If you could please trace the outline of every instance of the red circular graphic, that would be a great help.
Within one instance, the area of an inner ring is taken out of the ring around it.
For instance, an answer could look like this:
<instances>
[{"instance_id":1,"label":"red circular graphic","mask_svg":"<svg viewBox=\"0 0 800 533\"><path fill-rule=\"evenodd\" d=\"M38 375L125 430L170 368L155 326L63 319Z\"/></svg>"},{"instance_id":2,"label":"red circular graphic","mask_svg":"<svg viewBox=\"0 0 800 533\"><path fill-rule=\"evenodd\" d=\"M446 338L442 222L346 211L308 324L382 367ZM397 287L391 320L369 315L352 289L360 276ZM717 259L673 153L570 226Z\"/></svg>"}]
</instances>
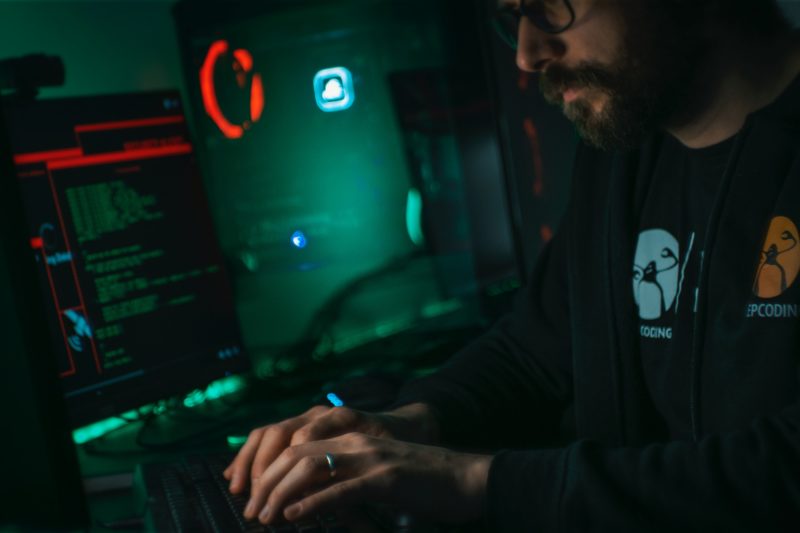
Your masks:
<instances>
[{"instance_id":1,"label":"red circular graphic","mask_svg":"<svg viewBox=\"0 0 800 533\"><path fill-rule=\"evenodd\" d=\"M261 76L258 72L253 72L253 63L252 56L246 49L237 49L232 52L233 60L232 64L236 77L236 82L239 87L244 89L247 83L248 75L251 75L250 88L249 119L237 124L231 122L222 111L217 95L214 76L217 65L228 55L229 45L226 40L218 40L211 44L200 71L200 85L204 107L207 114L225 136L230 139L240 139L248 129L261 118L264 106L264 94Z\"/></svg>"}]
</instances>

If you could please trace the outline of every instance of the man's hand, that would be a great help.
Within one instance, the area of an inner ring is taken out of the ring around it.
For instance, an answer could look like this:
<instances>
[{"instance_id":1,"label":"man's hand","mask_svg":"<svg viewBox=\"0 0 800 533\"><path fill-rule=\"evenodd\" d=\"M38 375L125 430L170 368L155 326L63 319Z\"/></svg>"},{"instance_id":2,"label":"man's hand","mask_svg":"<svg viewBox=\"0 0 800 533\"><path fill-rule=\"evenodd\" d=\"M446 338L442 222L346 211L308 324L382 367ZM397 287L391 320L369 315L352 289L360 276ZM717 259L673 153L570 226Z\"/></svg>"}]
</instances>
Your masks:
<instances>
[{"instance_id":1,"label":"man's hand","mask_svg":"<svg viewBox=\"0 0 800 533\"><path fill-rule=\"evenodd\" d=\"M435 424L427 407L422 404L412 404L388 413L366 413L343 407L334 408L319 406L310 409L302 415L274 424L254 429L234 460L224 472L225 478L230 481L230 492L241 493L253 481L259 478L284 450L290 447L354 432L376 437L422 442L435 442L436 437Z\"/></svg>"},{"instance_id":2,"label":"man's hand","mask_svg":"<svg viewBox=\"0 0 800 533\"><path fill-rule=\"evenodd\" d=\"M246 519L258 518L264 524L273 523L281 517L294 521L318 514L344 509L366 502L387 504L414 515L442 522L465 522L481 518L491 457L454 452L441 448L380 438L357 433L350 433L327 440L307 442L284 449L252 485L250 500L245 510ZM325 454L333 455L335 470L331 470Z\"/></svg>"}]
</instances>

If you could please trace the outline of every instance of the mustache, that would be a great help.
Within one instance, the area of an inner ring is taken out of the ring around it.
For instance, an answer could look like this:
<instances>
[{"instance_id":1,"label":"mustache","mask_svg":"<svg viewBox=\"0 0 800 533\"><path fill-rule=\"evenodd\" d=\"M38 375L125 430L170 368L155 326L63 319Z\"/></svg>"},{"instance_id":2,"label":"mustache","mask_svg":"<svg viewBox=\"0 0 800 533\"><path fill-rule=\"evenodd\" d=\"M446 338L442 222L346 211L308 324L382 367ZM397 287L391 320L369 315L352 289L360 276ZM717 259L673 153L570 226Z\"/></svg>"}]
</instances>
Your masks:
<instances>
[{"instance_id":1,"label":"mustache","mask_svg":"<svg viewBox=\"0 0 800 533\"><path fill-rule=\"evenodd\" d=\"M539 82L540 89L546 100L553 102L560 102L562 93L569 88L586 88L590 87L609 91L613 91L619 87L619 80L617 75L606 68L589 65L584 65L574 68L568 68L561 65L552 65L540 75Z\"/></svg>"}]
</instances>

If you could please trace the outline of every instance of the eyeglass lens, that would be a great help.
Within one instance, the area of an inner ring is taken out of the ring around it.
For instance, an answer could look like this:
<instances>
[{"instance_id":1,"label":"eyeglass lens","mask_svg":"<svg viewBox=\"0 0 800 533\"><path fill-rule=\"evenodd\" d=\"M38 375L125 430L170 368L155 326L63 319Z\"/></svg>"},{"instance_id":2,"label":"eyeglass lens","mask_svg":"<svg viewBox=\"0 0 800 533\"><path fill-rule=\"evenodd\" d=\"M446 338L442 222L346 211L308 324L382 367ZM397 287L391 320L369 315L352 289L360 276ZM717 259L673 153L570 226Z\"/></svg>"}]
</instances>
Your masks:
<instances>
[{"instance_id":1,"label":"eyeglass lens","mask_svg":"<svg viewBox=\"0 0 800 533\"><path fill-rule=\"evenodd\" d=\"M523 0L517 9L509 4L501 8L496 17L494 25L505 41L514 46L516 45L520 21L523 15L529 19L531 23L541 30L550 33L556 33L562 31L572 23L573 14L565 0Z\"/></svg>"}]
</instances>

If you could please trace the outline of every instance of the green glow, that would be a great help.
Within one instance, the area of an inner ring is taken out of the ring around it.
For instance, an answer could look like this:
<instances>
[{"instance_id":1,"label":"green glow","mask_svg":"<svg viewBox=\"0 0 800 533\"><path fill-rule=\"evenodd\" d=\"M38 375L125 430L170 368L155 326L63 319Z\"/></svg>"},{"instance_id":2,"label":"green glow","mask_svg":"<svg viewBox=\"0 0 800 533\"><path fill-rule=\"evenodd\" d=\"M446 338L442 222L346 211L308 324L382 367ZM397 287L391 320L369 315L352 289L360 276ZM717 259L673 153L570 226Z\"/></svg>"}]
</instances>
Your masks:
<instances>
[{"instance_id":1,"label":"green glow","mask_svg":"<svg viewBox=\"0 0 800 533\"><path fill-rule=\"evenodd\" d=\"M421 315L425 318L433 318L447 314L461 309L464 306L460 300L454 298L446 301L438 301L429 303L422 308Z\"/></svg>"},{"instance_id":2,"label":"green glow","mask_svg":"<svg viewBox=\"0 0 800 533\"><path fill-rule=\"evenodd\" d=\"M372 328L358 332L354 332L337 339L332 350L335 353L341 353L366 343L374 339L375 337L375 330Z\"/></svg>"},{"instance_id":3,"label":"green glow","mask_svg":"<svg viewBox=\"0 0 800 533\"><path fill-rule=\"evenodd\" d=\"M247 440L247 436L243 435L228 435L227 438L227 442L229 447L237 449L244 445Z\"/></svg>"},{"instance_id":4,"label":"green glow","mask_svg":"<svg viewBox=\"0 0 800 533\"><path fill-rule=\"evenodd\" d=\"M253 254L249 252L242 252L240 256L241 261L250 272L254 272L258 270L259 266L259 262L257 257Z\"/></svg>"},{"instance_id":5,"label":"green glow","mask_svg":"<svg viewBox=\"0 0 800 533\"><path fill-rule=\"evenodd\" d=\"M183 401L183 405L188 408L192 408L198 406L202 404L206 401L206 397L205 392L199 389L195 389L195 390L188 394Z\"/></svg>"},{"instance_id":6,"label":"green glow","mask_svg":"<svg viewBox=\"0 0 800 533\"><path fill-rule=\"evenodd\" d=\"M414 320L407 318L396 318L398 319L388 320L377 325L374 330L376 337L384 338L396 333L409 329L414 325Z\"/></svg>"},{"instance_id":7,"label":"green glow","mask_svg":"<svg viewBox=\"0 0 800 533\"><path fill-rule=\"evenodd\" d=\"M134 410L125 413L118 417L112 417L78 429L73 432L73 441L80 445L97 438L128 423L124 418L135 417L139 414Z\"/></svg>"},{"instance_id":8,"label":"green glow","mask_svg":"<svg viewBox=\"0 0 800 533\"><path fill-rule=\"evenodd\" d=\"M425 240L421 222L423 205L421 194L417 189L411 188L408 192L406 208L406 224L409 237L414 244L418 246L424 245Z\"/></svg>"},{"instance_id":9,"label":"green glow","mask_svg":"<svg viewBox=\"0 0 800 533\"><path fill-rule=\"evenodd\" d=\"M206 399L211 400L215 400L242 390L245 386L244 379L239 376L232 376L227 378L214 382L207 387L206 392Z\"/></svg>"},{"instance_id":10,"label":"green glow","mask_svg":"<svg viewBox=\"0 0 800 533\"><path fill-rule=\"evenodd\" d=\"M129 423L125 418L129 419L138 417L143 413L151 412L157 415L165 413L167 408L163 401L153 404L148 404L136 410L132 410L117 416L105 419L73 431L73 440L76 444L80 445L100 437L120 427ZM183 403L186 408L194 408L206 402L215 400L242 390L246 384L242 376L231 376L213 382L204 390L197 389L191 392L184 398Z\"/></svg>"}]
</instances>

